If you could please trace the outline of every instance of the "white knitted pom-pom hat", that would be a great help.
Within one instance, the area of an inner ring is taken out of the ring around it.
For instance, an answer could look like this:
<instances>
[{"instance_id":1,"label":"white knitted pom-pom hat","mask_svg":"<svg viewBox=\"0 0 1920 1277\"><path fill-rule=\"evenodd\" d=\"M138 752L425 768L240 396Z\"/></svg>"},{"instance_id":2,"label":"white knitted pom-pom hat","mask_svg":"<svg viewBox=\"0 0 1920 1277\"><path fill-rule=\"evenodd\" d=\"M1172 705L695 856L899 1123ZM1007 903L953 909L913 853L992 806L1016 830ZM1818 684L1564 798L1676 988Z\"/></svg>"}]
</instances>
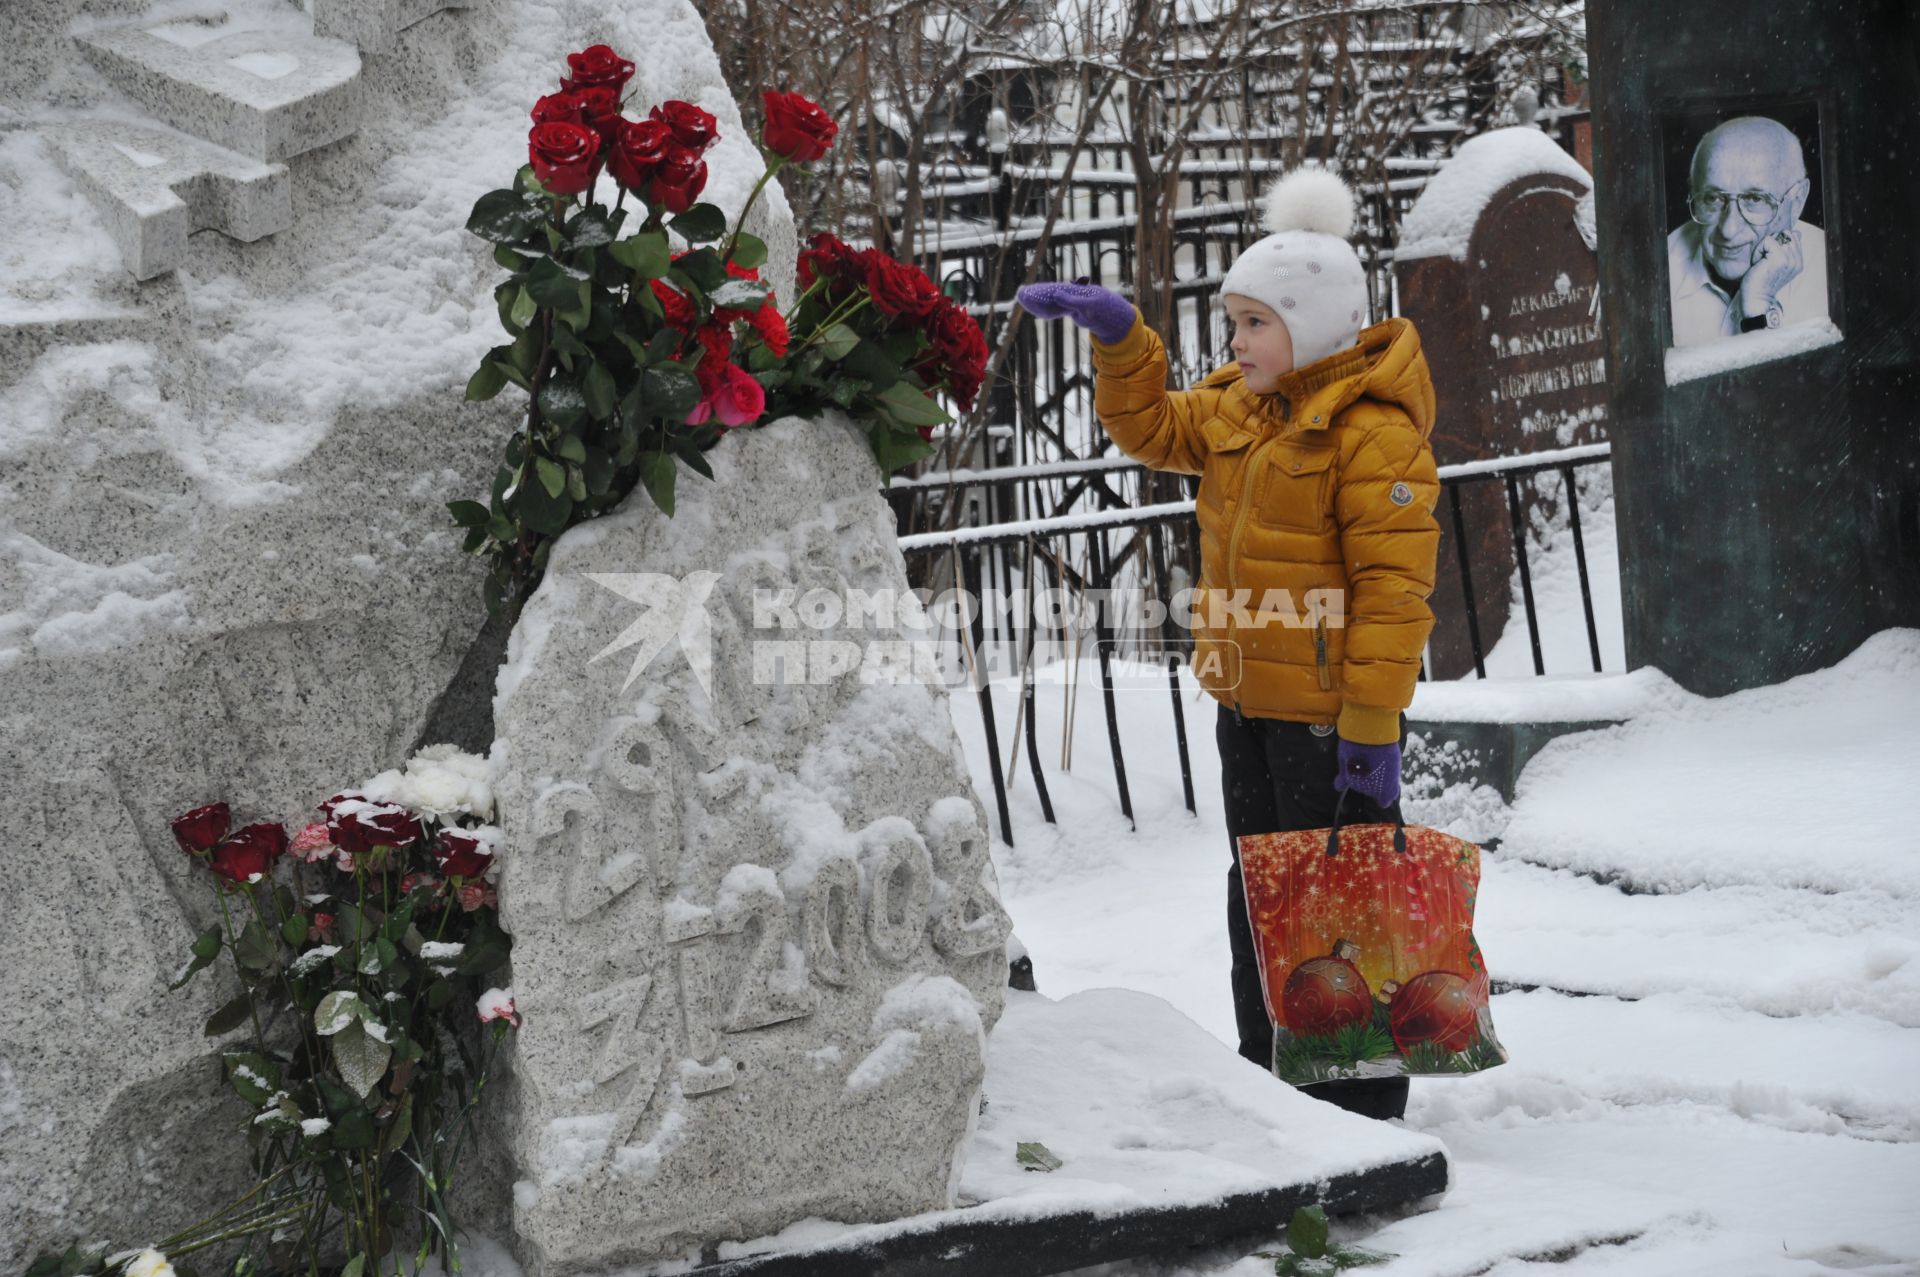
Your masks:
<instances>
[{"instance_id":1,"label":"white knitted pom-pom hat","mask_svg":"<svg viewBox=\"0 0 1920 1277\"><path fill-rule=\"evenodd\" d=\"M1221 285L1221 294L1237 294L1265 304L1283 319L1292 339L1296 367L1300 369L1354 345L1366 320L1369 301L1365 271L1347 238L1354 226L1353 194L1336 174L1322 169L1302 168L1281 176L1270 187L1265 198L1263 224L1270 234L1245 250L1234 262Z\"/></svg>"}]
</instances>

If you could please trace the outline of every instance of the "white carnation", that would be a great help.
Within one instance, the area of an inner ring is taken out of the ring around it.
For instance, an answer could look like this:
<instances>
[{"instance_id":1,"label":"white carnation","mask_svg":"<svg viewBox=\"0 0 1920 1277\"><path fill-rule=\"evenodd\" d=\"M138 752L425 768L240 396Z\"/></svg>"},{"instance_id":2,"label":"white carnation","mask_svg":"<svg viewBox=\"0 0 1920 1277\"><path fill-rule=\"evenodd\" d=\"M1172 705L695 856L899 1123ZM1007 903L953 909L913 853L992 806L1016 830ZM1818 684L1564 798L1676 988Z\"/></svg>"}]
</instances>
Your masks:
<instances>
[{"instance_id":1,"label":"white carnation","mask_svg":"<svg viewBox=\"0 0 1920 1277\"><path fill-rule=\"evenodd\" d=\"M149 1248L141 1251L125 1268L126 1277L175 1277L175 1271L165 1255L155 1249Z\"/></svg>"}]
</instances>

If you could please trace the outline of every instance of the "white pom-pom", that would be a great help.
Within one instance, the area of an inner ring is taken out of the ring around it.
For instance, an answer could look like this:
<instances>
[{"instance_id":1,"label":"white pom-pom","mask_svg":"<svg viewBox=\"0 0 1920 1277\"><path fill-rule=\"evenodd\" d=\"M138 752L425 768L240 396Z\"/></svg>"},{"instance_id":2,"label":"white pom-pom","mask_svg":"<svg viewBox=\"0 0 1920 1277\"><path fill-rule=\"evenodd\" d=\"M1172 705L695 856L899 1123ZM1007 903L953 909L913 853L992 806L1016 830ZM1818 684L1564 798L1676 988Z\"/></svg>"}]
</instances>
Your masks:
<instances>
[{"instance_id":1,"label":"white pom-pom","mask_svg":"<svg viewBox=\"0 0 1920 1277\"><path fill-rule=\"evenodd\" d=\"M1263 225L1270 234L1298 230L1322 233L1345 239L1351 235L1354 222L1354 202L1352 193L1342 180L1331 171L1317 168L1300 168L1281 176L1272 183L1265 196Z\"/></svg>"}]
</instances>

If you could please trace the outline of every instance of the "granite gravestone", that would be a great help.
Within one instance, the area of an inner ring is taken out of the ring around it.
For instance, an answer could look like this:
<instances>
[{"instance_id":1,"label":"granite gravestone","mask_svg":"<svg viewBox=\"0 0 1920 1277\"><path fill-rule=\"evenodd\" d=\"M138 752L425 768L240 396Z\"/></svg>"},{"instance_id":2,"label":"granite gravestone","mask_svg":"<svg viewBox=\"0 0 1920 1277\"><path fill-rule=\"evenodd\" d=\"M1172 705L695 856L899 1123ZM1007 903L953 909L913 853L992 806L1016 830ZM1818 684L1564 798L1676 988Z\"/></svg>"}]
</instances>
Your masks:
<instances>
[{"instance_id":1,"label":"granite gravestone","mask_svg":"<svg viewBox=\"0 0 1920 1277\"><path fill-rule=\"evenodd\" d=\"M1795 0L1756 6L1733 0L1693 0L1679 7L1649 0L1595 0L1588 7L1595 112L1602 303L1609 317L1607 353L1626 649L1629 665L1656 665L1692 691L1713 695L1773 682L1834 663L1880 627L1920 624L1920 435L1913 418L1920 373L1920 318L1913 281L1920 278L1920 240L1912 231L1920 174L1886 157L1906 154L1920 125L1920 14L1908 0L1867 0L1845 5ZM1683 192L1667 190L1665 121L1710 109L1727 117L1818 118L1819 152L1806 177L1822 193L1828 316L1835 331L1752 331L1673 353L1668 245Z\"/></svg>"},{"instance_id":2,"label":"granite gravestone","mask_svg":"<svg viewBox=\"0 0 1920 1277\"><path fill-rule=\"evenodd\" d=\"M1436 174L1403 222L1396 258L1401 313L1417 324L1432 372L1440 411L1432 441L1437 462L1446 465L1601 441L1606 438L1605 364L1601 331L1590 178L1570 156L1540 130L1522 125L1471 138ZM1451 519L1451 494L1439 514L1444 532L1432 603L1436 618L1429 651L1429 673L1438 678L1458 677L1475 669L1459 561L1462 526L1483 651L1492 648L1508 621L1514 562L1512 523L1504 484L1488 480L1459 487L1460 522ZM1531 483L1522 483L1523 518L1543 502Z\"/></svg>"},{"instance_id":3,"label":"granite gravestone","mask_svg":"<svg viewBox=\"0 0 1920 1277\"><path fill-rule=\"evenodd\" d=\"M177 994L166 989L192 936L216 916L205 875L175 848L166 822L194 804L225 798L242 820L305 821L315 802L403 760L482 623L480 564L463 556L443 501L484 493L518 406L462 403L462 386L497 331L490 246L462 229L473 200L525 162L526 107L564 71L564 54L599 38L639 52L649 94L694 99L718 116L724 141L709 156L715 202L737 209L761 166L696 12L689 4L436 4L421 0L240 0L147 7L96 0L9 0L0 58L0 267L0 762L9 781L0 795L0 897L11 906L0 957L20 1004L0 1027L0 1271L21 1272L38 1248L101 1236L147 1242L203 1217L248 1184L243 1122L200 1025L231 994L210 971ZM772 278L791 278L792 223L776 185L756 230L770 244Z\"/></svg>"},{"instance_id":4,"label":"granite gravestone","mask_svg":"<svg viewBox=\"0 0 1920 1277\"><path fill-rule=\"evenodd\" d=\"M997 900L984 816L953 732L944 690L898 659L903 614L841 602L911 598L875 461L849 422L790 420L727 440L711 454L716 481L687 483L672 521L643 497L561 539L513 637L496 707L495 789L508 845L500 914L514 937L513 988L524 1023L516 1036L509 1140L515 1169L513 1237L532 1277L699 1255L704 1244L765 1236L807 1216L870 1222L950 1206L984 1073L986 1038L1004 999L1008 921ZM798 601L802 629L764 628Z\"/></svg>"}]
</instances>

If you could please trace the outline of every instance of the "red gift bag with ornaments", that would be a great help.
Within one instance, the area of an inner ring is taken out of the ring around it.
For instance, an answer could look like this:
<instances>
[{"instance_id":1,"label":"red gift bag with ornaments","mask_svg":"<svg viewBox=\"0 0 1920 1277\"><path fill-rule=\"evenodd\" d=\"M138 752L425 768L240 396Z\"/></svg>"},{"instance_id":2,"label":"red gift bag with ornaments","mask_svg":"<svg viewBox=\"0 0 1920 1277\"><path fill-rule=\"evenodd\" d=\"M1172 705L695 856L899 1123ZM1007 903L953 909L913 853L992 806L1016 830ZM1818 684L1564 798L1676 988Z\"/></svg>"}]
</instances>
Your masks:
<instances>
[{"instance_id":1,"label":"red gift bag with ornaments","mask_svg":"<svg viewBox=\"0 0 1920 1277\"><path fill-rule=\"evenodd\" d=\"M1269 1016L1276 1027L1273 1073L1294 1085L1348 1078L1466 1074L1503 1064L1508 1057L1494 1033L1489 1007L1490 979L1472 930L1481 855L1476 844L1426 827L1379 823L1341 826L1339 806L1331 829L1243 836L1238 840L1250 922Z\"/></svg>"}]
</instances>

